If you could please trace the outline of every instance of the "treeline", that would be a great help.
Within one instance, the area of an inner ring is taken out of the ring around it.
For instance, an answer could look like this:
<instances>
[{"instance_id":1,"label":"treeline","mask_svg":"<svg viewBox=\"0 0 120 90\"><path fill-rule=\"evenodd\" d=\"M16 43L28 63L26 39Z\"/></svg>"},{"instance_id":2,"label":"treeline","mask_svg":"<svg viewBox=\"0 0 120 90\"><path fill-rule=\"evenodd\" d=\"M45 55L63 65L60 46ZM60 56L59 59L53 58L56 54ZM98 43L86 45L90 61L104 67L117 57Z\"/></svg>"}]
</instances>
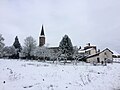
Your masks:
<instances>
[{"instance_id":1,"label":"treeline","mask_svg":"<svg viewBox=\"0 0 120 90\"><path fill-rule=\"evenodd\" d=\"M71 41L69 37L67 36L69 35L65 35L62 39L59 45L56 49L51 49L48 47L43 46L41 47L37 46L36 40L31 36L25 38L24 40L24 44L22 47L17 36L15 37L15 41L14 41L12 46L5 46L4 41L4 39L0 33L0 56L1 58L5 58L20 59L18 58L23 59L29 59L42 60L46 61L44 60L54 60L52 61L59 60L65 60L63 61L67 62L67 60L84 60L85 62L85 58L84 56L79 54L78 51L79 50L75 45L75 47L73 46Z\"/></svg>"}]
</instances>

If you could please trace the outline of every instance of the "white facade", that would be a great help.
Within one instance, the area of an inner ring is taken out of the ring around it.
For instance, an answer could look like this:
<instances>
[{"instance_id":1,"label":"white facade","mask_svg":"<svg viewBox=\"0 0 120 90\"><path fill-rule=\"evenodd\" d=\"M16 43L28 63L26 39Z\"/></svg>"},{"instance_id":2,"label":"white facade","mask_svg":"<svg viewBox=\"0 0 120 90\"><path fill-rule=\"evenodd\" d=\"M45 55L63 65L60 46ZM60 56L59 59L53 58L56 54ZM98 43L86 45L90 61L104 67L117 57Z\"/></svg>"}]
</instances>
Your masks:
<instances>
[{"instance_id":1,"label":"white facade","mask_svg":"<svg viewBox=\"0 0 120 90\"><path fill-rule=\"evenodd\" d=\"M96 49L95 48L92 48L85 50L85 54L89 55L93 55L96 54Z\"/></svg>"},{"instance_id":2,"label":"white facade","mask_svg":"<svg viewBox=\"0 0 120 90\"><path fill-rule=\"evenodd\" d=\"M98 57L99 59L99 55L94 55L96 56L92 56L87 58L87 62L89 62L90 63L96 61L94 62L98 62L97 59Z\"/></svg>"},{"instance_id":3,"label":"white facade","mask_svg":"<svg viewBox=\"0 0 120 90\"><path fill-rule=\"evenodd\" d=\"M108 49L106 49L96 54L89 56L88 55L87 62L99 62L97 63L104 61L102 62L107 61L113 61L112 53L113 54L109 49Z\"/></svg>"}]
</instances>

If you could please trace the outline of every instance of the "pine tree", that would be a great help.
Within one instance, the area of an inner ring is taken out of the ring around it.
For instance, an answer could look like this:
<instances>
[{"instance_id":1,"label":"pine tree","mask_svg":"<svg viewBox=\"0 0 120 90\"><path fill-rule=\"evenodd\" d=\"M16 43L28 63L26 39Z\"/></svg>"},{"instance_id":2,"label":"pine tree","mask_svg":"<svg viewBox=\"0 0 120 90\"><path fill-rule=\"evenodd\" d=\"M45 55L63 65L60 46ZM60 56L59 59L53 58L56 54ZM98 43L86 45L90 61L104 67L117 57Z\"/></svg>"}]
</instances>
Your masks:
<instances>
[{"instance_id":1,"label":"pine tree","mask_svg":"<svg viewBox=\"0 0 120 90\"><path fill-rule=\"evenodd\" d=\"M3 43L4 39L2 36L2 34L0 34L0 57L2 57L2 50L5 44Z\"/></svg>"},{"instance_id":2,"label":"pine tree","mask_svg":"<svg viewBox=\"0 0 120 90\"><path fill-rule=\"evenodd\" d=\"M63 55L64 54L66 54L64 55L68 57L71 56L73 53L73 47L72 43L70 39L66 34L61 41L59 45L59 49Z\"/></svg>"},{"instance_id":3,"label":"pine tree","mask_svg":"<svg viewBox=\"0 0 120 90\"><path fill-rule=\"evenodd\" d=\"M19 52L23 49L22 48L20 44L17 36L15 38L15 43L14 41L13 45L15 48L16 50L17 48L17 52Z\"/></svg>"},{"instance_id":4,"label":"pine tree","mask_svg":"<svg viewBox=\"0 0 120 90\"><path fill-rule=\"evenodd\" d=\"M14 48L15 48L16 54L14 54L13 58L18 59L19 57L19 53L21 52L22 48L20 44L17 36L16 35L15 40L13 44Z\"/></svg>"},{"instance_id":5,"label":"pine tree","mask_svg":"<svg viewBox=\"0 0 120 90\"><path fill-rule=\"evenodd\" d=\"M3 39L2 34L0 34L0 48L1 50L4 46L4 42L3 44L4 38Z\"/></svg>"}]
</instances>

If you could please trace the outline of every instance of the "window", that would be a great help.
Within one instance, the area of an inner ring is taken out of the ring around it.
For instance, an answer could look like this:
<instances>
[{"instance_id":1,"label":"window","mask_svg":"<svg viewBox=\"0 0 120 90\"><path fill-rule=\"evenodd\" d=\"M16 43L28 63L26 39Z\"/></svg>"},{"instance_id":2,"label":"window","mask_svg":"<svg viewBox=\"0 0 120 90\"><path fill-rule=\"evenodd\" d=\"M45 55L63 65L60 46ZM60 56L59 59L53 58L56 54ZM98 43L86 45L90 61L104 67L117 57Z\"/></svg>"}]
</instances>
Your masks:
<instances>
[{"instance_id":1,"label":"window","mask_svg":"<svg viewBox=\"0 0 120 90\"><path fill-rule=\"evenodd\" d=\"M99 64L100 62L100 60L98 56L97 61Z\"/></svg>"},{"instance_id":2,"label":"window","mask_svg":"<svg viewBox=\"0 0 120 90\"><path fill-rule=\"evenodd\" d=\"M104 58L105 62L107 59L108 58Z\"/></svg>"},{"instance_id":3,"label":"window","mask_svg":"<svg viewBox=\"0 0 120 90\"><path fill-rule=\"evenodd\" d=\"M105 51L104 55L107 55Z\"/></svg>"}]
</instances>

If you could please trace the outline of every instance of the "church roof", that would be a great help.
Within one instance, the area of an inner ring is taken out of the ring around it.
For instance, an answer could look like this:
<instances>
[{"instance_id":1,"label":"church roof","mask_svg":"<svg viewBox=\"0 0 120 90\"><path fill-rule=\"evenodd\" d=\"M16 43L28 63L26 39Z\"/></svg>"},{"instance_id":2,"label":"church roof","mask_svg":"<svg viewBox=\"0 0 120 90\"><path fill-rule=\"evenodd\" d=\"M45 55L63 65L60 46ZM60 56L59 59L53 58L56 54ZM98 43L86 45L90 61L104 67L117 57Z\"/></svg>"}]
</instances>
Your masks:
<instances>
[{"instance_id":1,"label":"church roof","mask_svg":"<svg viewBox=\"0 0 120 90\"><path fill-rule=\"evenodd\" d=\"M42 24L41 34L39 35L46 35L44 33L44 29Z\"/></svg>"}]
</instances>

